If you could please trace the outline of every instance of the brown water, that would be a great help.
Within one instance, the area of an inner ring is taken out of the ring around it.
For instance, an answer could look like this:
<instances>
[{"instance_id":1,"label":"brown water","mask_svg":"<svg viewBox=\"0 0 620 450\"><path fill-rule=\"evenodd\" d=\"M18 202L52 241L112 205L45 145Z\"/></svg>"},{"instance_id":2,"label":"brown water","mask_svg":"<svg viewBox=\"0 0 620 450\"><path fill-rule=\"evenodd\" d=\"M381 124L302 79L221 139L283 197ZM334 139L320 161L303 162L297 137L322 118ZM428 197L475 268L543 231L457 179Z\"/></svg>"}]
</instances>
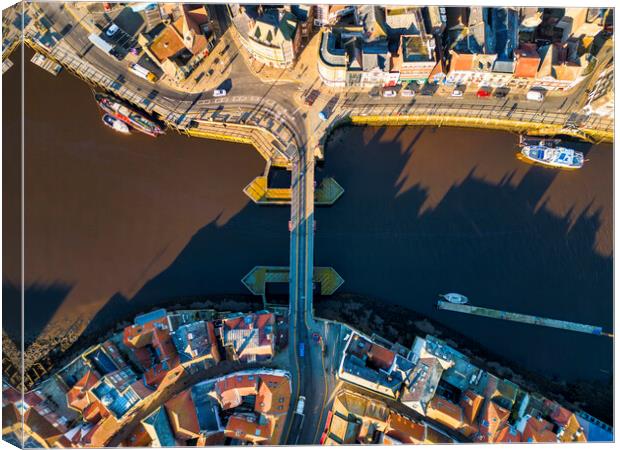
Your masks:
<instances>
[{"instance_id":1,"label":"brown water","mask_svg":"<svg viewBox=\"0 0 620 450\"><path fill-rule=\"evenodd\" d=\"M95 319L98 325L109 326L130 308L147 307L178 296L218 294L248 294L240 280L253 266L261 264L286 265L288 261L288 212L285 208L265 209L250 203L242 188L263 171L264 161L252 147L185 137L171 132L157 139L135 133L130 136L120 135L102 124L100 111L85 84L66 72L55 78L27 61L25 83L28 87L25 100L25 273L29 338L55 331L49 324L71 324L76 318Z\"/></svg>"},{"instance_id":2,"label":"brown water","mask_svg":"<svg viewBox=\"0 0 620 450\"><path fill-rule=\"evenodd\" d=\"M382 302L398 304L427 314L525 367L568 379L605 377L611 371L612 353L611 339L436 311L433 306L438 293L454 291L468 295L473 304L599 325L612 331L612 146L583 147L590 161L580 172L561 172L526 165L515 158L515 137L506 133L451 129L396 129L348 128L337 132L327 148L326 161L318 176L334 175L346 192L333 208L317 208L316 265L332 265L346 280L340 291L359 293ZM25 253L28 323L31 337L49 334L82 316L103 329L130 312L181 296L247 293L240 280L254 265L288 265L288 208L260 208L250 203L241 189L263 170L263 161L251 147L185 137L171 133L155 140L141 135L121 136L103 125L88 86L66 73L55 78L28 62L26 66ZM15 67L4 76L5 91L18 87ZM4 163L17 166L19 151L5 152ZM5 129L18 119L4 115ZM15 273L4 272L5 281L15 281ZM12 193L5 182L4 197Z\"/></svg>"},{"instance_id":3,"label":"brown water","mask_svg":"<svg viewBox=\"0 0 620 450\"><path fill-rule=\"evenodd\" d=\"M350 127L337 131L326 148L326 163L319 176L334 176L346 192L330 210L317 209L316 265L332 265L346 281L343 290L414 309L478 341L487 348L527 368L568 379L580 378L607 378L612 370L612 340L608 338L435 310L434 305L439 293L454 292L464 293L476 305L602 326L607 332L613 329L612 227L613 207L613 158L611 145L572 145L586 152L589 160L581 171L561 171L528 165L515 158L517 137L507 133L461 129L379 128Z\"/></svg>"}]
</instances>

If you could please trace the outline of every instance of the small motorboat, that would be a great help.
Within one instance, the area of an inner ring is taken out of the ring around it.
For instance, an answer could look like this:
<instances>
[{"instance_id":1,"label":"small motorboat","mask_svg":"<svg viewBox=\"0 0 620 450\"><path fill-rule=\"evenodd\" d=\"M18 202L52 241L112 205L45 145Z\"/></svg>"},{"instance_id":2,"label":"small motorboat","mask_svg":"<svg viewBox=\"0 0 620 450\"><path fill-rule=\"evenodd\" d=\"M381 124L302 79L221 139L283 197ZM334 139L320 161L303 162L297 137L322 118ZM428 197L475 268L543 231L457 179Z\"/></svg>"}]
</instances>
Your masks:
<instances>
[{"instance_id":1,"label":"small motorboat","mask_svg":"<svg viewBox=\"0 0 620 450\"><path fill-rule=\"evenodd\" d=\"M449 293L447 294L441 294L440 297L442 297L446 300L451 303L458 304L465 304L468 302L468 298L465 296L461 294L455 293Z\"/></svg>"},{"instance_id":2,"label":"small motorboat","mask_svg":"<svg viewBox=\"0 0 620 450\"><path fill-rule=\"evenodd\" d=\"M130 130L128 125L119 119L107 114L104 114L102 118L103 123L111 128L116 131L125 134L130 134Z\"/></svg>"}]
</instances>

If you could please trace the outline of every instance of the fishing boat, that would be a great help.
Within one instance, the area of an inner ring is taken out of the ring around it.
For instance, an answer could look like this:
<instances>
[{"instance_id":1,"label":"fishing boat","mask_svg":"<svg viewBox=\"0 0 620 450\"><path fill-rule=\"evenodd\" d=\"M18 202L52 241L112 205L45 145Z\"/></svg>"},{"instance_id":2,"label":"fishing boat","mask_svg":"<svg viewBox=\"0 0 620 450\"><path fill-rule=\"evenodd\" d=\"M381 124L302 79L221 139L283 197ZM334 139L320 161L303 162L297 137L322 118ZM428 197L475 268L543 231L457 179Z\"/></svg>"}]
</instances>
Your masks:
<instances>
[{"instance_id":1,"label":"fishing boat","mask_svg":"<svg viewBox=\"0 0 620 450\"><path fill-rule=\"evenodd\" d=\"M449 293L447 294L441 294L440 297L442 297L447 301L451 303L458 304L465 304L468 302L468 298L465 296L461 294L455 293Z\"/></svg>"},{"instance_id":2,"label":"fishing boat","mask_svg":"<svg viewBox=\"0 0 620 450\"><path fill-rule=\"evenodd\" d=\"M95 93L95 98L100 108L112 117L120 120L134 129L151 136L156 137L164 133L163 129L154 121L142 113L132 107L126 105L116 98L110 95L101 93Z\"/></svg>"},{"instance_id":3,"label":"fishing boat","mask_svg":"<svg viewBox=\"0 0 620 450\"><path fill-rule=\"evenodd\" d=\"M553 147L538 144L540 145L526 145L522 147L521 154L526 160L548 166L558 168L575 169L582 168L584 161L584 154L575 150L562 147Z\"/></svg>"},{"instance_id":4,"label":"fishing boat","mask_svg":"<svg viewBox=\"0 0 620 450\"><path fill-rule=\"evenodd\" d=\"M111 128L116 131L125 134L130 134L130 129L128 125L124 122L108 114L104 114L102 118L103 123Z\"/></svg>"}]
</instances>

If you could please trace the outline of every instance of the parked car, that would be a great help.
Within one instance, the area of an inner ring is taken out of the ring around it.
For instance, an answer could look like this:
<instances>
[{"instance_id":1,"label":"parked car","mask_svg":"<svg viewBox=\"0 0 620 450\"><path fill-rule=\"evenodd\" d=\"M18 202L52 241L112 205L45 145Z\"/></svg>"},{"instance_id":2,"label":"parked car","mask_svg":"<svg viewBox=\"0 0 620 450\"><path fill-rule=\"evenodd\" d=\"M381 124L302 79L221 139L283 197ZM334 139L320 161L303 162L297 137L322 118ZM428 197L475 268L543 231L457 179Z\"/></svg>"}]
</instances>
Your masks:
<instances>
[{"instance_id":1,"label":"parked car","mask_svg":"<svg viewBox=\"0 0 620 450\"><path fill-rule=\"evenodd\" d=\"M315 343L319 343L321 341L321 337L318 333L314 332L316 333L312 333L312 339Z\"/></svg>"},{"instance_id":2,"label":"parked car","mask_svg":"<svg viewBox=\"0 0 620 450\"><path fill-rule=\"evenodd\" d=\"M527 92L526 97L527 100L535 101L540 102L544 101L544 94L542 91L538 90L531 90Z\"/></svg>"},{"instance_id":3,"label":"parked car","mask_svg":"<svg viewBox=\"0 0 620 450\"><path fill-rule=\"evenodd\" d=\"M458 89L454 89L451 94L452 97L463 97L463 91L462 91Z\"/></svg>"},{"instance_id":4,"label":"parked car","mask_svg":"<svg viewBox=\"0 0 620 450\"><path fill-rule=\"evenodd\" d=\"M497 88L494 94L496 98L505 98L508 94L509 93L509 89L507 88Z\"/></svg>"},{"instance_id":5,"label":"parked car","mask_svg":"<svg viewBox=\"0 0 620 450\"><path fill-rule=\"evenodd\" d=\"M373 87L369 92L369 96L372 97L378 97L381 95L380 90L379 88L375 87Z\"/></svg>"},{"instance_id":6,"label":"parked car","mask_svg":"<svg viewBox=\"0 0 620 450\"><path fill-rule=\"evenodd\" d=\"M384 96L382 97L396 97L397 94L395 90L387 89L388 90L384 90L382 95Z\"/></svg>"},{"instance_id":7,"label":"parked car","mask_svg":"<svg viewBox=\"0 0 620 450\"><path fill-rule=\"evenodd\" d=\"M103 4L103 8L105 12L110 12L111 10L111 6L109 2L104 2Z\"/></svg>"},{"instance_id":8,"label":"parked car","mask_svg":"<svg viewBox=\"0 0 620 450\"><path fill-rule=\"evenodd\" d=\"M491 96L491 92L489 90L482 88L477 91L476 96L479 98L487 98Z\"/></svg>"},{"instance_id":9,"label":"parked car","mask_svg":"<svg viewBox=\"0 0 620 450\"><path fill-rule=\"evenodd\" d=\"M410 89L403 89L401 92L401 96L404 97L414 97L415 95L415 91Z\"/></svg>"},{"instance_id":10,"label":"parked car","mask_svg":"<svg viewBox=\"0 0 620 450\"><path fill-rule=\"evenodd\" d=\"M305 99L305 102L308 106L312 106L315 101L317 100L320 95L320 92L317 90L312 90L309 94Z\"/></svg>"},{"instance_id":11,"label":"parked car","mask_svg":"<svg viewBox=\"0 0 620 450\"><path fill-rule=\"evenodd\" d=\"M227 95L227 91L224 89L215 89L213 92L213 97L223 97Z\"/></svg>"},{"instance_id":12,"label":"parked car","mask_svg":"<svg viewBox=\"0 0 620 450\"><path fill-rule=\"evenodd\" d=\"M116 24L112 23L108 28L106 31L106 35L109 37L111 37L115 35L119 30L120 29Z\"/></svg>"}]
</instances>

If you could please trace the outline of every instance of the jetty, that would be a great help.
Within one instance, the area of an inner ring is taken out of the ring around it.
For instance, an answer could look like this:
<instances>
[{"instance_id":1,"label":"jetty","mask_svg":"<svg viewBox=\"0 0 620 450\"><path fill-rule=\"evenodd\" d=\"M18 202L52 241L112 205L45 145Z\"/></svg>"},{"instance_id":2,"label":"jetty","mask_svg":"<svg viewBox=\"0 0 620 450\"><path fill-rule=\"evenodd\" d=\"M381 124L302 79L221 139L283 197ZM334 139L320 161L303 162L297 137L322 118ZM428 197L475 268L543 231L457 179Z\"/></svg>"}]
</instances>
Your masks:
<instances>
[{"instance_id":1,"label":"jetty","mask_svg":"<svg viewBox=\"0 0 620 450\"><path fill-rule=\"evenodd\" d=\"M466 304L457 304L445 301L439 300L437 304L438 309L469 314L496 319L505 320L522 323L549 327L585 333L589 334L613 337L613 334L604 332L602 327L541 317L517 313L498 310Z\"/></svg>"}]
</instances>

